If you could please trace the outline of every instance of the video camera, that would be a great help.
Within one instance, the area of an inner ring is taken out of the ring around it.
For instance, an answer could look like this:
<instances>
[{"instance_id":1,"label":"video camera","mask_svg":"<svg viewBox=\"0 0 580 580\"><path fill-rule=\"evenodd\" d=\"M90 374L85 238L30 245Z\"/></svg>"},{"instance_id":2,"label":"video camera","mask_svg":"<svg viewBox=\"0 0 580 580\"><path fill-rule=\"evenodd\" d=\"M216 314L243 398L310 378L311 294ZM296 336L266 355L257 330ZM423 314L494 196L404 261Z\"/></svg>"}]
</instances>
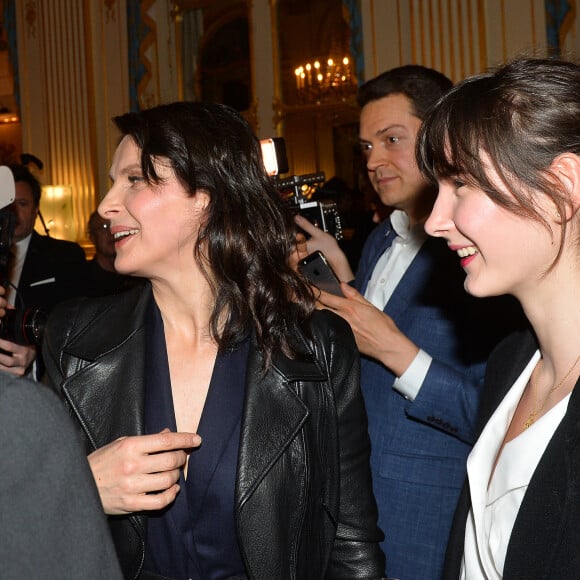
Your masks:
<instances>
[{"instance_id":1,"label":"video camera","mask_svg":"<svg viewBox=\"0 0 580 580\"><path fill-rule=\"evenodd\" d=\"M277 190L289 204L292 211L298 213L307 219L314 225L333 236L338 240L343 239L343 234L340 216L338 212L336 202L329 199L313 199L321 185L325 180L324 172L296 176L296 175L281 179L279 175L288 172L288 164L284 139L279 137L261 140L262 154L267 173L274 178L274 184Z\"/></svg>"},{"instance_id":2,"label":"video camera","mask_svg":"<svg viewBox=\"0 0 580 580\"><path fill-rule=\"evenodd\" d=\"M22 345L37 345L41 343L47 316L45 311L39 307L31 307L23 309L7 309L5 316L0 319L0 338ZM0 166L0 282L5 288L9 288L9 271L11 252L15 222L15 215L8 207L15 200L15 185L12 171L7 166Z\"/></svg>"}]
</instances>

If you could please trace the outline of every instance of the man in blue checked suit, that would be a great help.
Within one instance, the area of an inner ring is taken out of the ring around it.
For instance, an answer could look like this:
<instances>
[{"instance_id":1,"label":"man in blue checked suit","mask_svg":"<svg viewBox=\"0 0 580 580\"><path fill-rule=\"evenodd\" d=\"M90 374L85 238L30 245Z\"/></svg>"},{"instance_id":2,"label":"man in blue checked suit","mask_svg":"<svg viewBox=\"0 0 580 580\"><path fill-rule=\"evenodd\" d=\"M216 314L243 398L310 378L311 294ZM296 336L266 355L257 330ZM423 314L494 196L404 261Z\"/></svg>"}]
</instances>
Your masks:
<instances>
[{"instance_id":1,"label":"man in blue checked suit","mask_svg":"<svg viewBox=\"0 0 580 580\"><path fill-rule=\"evenodd\" d=\"M476 300L465 293L459 260L441 240L427 237L422 227L432 208L438 190L423 179L415 160L415 141L424 115L451 86L450 80L433 69L412 65L390 70L360 86L358 100L361 109L359 138L371 183L384 205L394 208L390 216L372 232L364 247L354 286L342 284L345 299L323 294L320 301L350 322L362 354L361 381L367 407L372 448L371 462L374 491L379 507L379 523L385 534L383 546L387 560L386 575L404 580L439 580L454 509L465 477L465 463L473 441L478 402L488 353L501 337L524 321L518 305L509 298ZM335 240L298 216L296 223L310 235L306 251L322 250L342 282L352 282L354 276Z\"/></svg>"}]
</instances>

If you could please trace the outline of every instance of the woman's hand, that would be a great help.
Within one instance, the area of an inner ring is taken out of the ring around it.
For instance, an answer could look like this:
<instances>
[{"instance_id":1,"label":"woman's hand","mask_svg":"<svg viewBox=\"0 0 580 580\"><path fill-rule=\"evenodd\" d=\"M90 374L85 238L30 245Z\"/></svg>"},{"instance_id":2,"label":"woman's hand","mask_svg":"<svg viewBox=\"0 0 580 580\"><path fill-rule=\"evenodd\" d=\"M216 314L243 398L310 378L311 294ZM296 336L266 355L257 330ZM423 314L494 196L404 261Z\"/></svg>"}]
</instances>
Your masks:
<instances>
[{"instance_id":1,"label":"woman's hand","mask_svg":"<svg viewBox=\"0 0 580 580\"><path fill-rule=\"evenodd\" d=\"M134 512L162 509L173 502L179 490L178 481L181 469L185 466L189 452L201 444L201 438L198 434L164 431L157 434L126 437L120 438L90 454L88 458L98 489L105 513L112 515L122 515Z\"/></svg>"}]
</instances>

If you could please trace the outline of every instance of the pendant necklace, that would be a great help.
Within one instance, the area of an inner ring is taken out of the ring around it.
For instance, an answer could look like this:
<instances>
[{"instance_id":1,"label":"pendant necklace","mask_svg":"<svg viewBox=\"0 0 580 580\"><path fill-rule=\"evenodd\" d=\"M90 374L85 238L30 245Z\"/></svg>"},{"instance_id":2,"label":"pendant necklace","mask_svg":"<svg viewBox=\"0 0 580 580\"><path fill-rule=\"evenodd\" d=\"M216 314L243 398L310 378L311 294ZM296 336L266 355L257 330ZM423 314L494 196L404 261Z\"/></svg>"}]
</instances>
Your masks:
<instances>
[{"instance_id":1,"label":"pendant necklace","mask_svg":"<svg viewBox=\"0 0 580 580\"><path fill-rule=\"evenodd\" d=\"M523 425L524 429L528 429L537 419L551 394L561 387L562 385L570 375L580 360L580 354L569 370L560 381L549 389L547 394L540 407L536 395L536 404L534 408ZM530 385L532 393L537 393L537 386L532 378L530 378ZM539 374L540 364L543 366L544 362L542 357L538 366L538 371L535 375Z\"/></svg>"}]
</instances>

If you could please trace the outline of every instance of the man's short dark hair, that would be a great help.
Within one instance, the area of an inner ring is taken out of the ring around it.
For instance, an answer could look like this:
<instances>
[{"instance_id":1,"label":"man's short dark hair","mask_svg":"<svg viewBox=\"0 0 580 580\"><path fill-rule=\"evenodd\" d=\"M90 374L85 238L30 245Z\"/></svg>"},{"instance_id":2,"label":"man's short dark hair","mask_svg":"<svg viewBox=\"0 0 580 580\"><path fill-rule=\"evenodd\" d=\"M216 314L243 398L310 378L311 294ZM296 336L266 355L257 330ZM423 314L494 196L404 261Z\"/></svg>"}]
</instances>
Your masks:
<instances>
[{"instance_id":1,"label":"man's short dark hair","mask_svg":"<svg viewBox=\"0 0 580 580\"><path fill-rule=\"evenodd\" d=\"M423 120L428 112L437 102L452 86L452 81L444 75L436 70L419 65L405 65L387 71L361 85L357 94L357 102L361 108L371 102L388 96L392 94L403 94L410 100L414 108L414 112L419 119Z\"/></svg>"},{"instance_id":2,"label":"man's short dark hair","mask_svg":"<svg viewBox=\"0 0 580 580\"><path fill-rule=\"evenodd\" d=\"M9 167L12 172L15 182L25 182L30 186L35 206L38 207L40 202L41 194L41 185L37 178L30 172L26 166L17 164L9 165Z\"/></svg>"}]
</instances>

